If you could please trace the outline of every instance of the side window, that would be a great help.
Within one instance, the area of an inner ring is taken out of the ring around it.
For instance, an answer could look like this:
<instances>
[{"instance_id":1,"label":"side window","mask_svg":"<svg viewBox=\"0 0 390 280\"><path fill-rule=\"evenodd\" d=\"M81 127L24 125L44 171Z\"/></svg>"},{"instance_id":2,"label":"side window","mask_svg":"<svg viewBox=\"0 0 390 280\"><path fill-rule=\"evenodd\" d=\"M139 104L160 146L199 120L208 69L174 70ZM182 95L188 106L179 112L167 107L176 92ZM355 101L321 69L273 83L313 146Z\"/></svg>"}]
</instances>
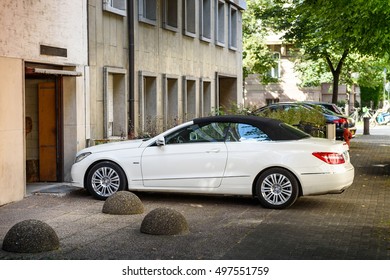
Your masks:
<instances>
[{"instance_id":1,"label":"side window","mask_svg":"<svg viewBox=\"0 0 390 280\"><path fill-rule=\"evenodd\" d=\"M197 10L197 5L196 0L184 0L183 3L183 26L184 34L188 36L194 37L196 36Z\"/></svg>"},{"instance_id":2,"label":"side window","mask_svg":"<svg viewBox=\"0 0 390 280\"><path fill-rule=\"evenodd\" d=\"M156 0L138 0L138 9L139 21L153 25L156 25L157 13L157 4Z\"/></svg>"},{"instance_id":3,"label":"side window","mask_svg":"<svg viewBox=\"0 0 390 280\"><path fill-rule=\"evenodd\" d=\"M229 37L229 48L233 50L237 50L237 33L238 19L238 15L237 7L236 9L233 5L229 5L229 27L228 31Z\"/></svg>"},{"instance_id":4,"label":"side window","mask_svg":"<svg viewBox=\"0 0 390 280\"><path fill-rule=\"evenodd\" d=\"M216 37L216 44L220 46L225 46L225 2L221 0L216 0L216 12L215 17Z\"/></svg>"},{"instance_id":5,"label":"side window","mask_svg":"<svg viewBox=\"0 0 390 280\"><path fill-rule=\"evenodd\" d=\"M212 16L211 7L211 1L213 0L201 0L200 3L200 39L203 41L210 42L211 40L211 14Z\"/></svg>"},{"instance_id":6,"label":"side window","mask_svg":"<svg viewBox=\"0 0 390 280\"><path fill-rule=\"evenodd\" d=\"M229 130L226 140L228 142L236 142L257 141L255 142L262 141L270 141L270 140L267 134L266 134L258 128L253 126L249 124L237 123L232 123Z\"/></svg>"},{"instance_id":7,"label":"side window","mask_svg":"<svg viewBox=\"0 0 390 280\"><path fill-rule=\"evenodd\" d=\"M103 10L117 14L122 16L126 16L126 0L103 0Z\"/></svg>"},{"instance_id":8,"label":"side window","mask_svg":"<svg viewBox=\"0 0 390 280\"><path fill-rule=\"evenodd\" d=\"M199 124L193 125L186 127L167 136L166 137L166 144L191 143L214 142L223 142L225 139L225 135L229 127L229 123L210 123L205 125Z\"/></svg>"},{"instance_id":9,"label":"side window","mask_svg":"<svg viewBox=\"0 0 390 280\"><path fill-rule=\"evenodd\" d=\"M211 123L206 125L199 128L196 132L196 136L198 141L203 142L207 141L210 142L222 142L225 140L225 136L227 131L229 127L229 123Z\"/></svg>"},{"instance_id":10,"label":"side window","mask_svg":"<svg viewBox=\"0 0 390 280\"><path fill-rule=\"evenodd\" d=\"M163 23L162 21L163 28L176 32L178 31L178 10L179 6L177 0L165 0L163 3Z\"/></svg>"}]
</instances>

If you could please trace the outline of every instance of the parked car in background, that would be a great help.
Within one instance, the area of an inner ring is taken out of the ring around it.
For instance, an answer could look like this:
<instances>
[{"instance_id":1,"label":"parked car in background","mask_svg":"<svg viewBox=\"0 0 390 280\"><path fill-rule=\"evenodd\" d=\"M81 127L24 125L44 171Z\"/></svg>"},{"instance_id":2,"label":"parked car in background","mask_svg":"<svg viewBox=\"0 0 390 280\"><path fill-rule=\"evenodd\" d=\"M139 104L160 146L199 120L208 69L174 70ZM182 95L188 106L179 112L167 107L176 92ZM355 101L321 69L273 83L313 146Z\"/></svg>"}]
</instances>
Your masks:
<instances>
[{"instance_id":1,"label":"parked car in background","mask_svg":"<svg viewBox=\"0 0 390 280\"><path fill-rule=\"evenodd\" d=\"M338 106L332 103L323 102L315 101L304 101L303 103L316 105L324 107L329 110L339 115L343 115L342 111L340 110Z\"/></svg>"},{"instance_id":2,"label":"parked car in background","mask_svg":"<svg viewBox=\"0 0 390 280\"><path fill-rule=\"evenodd\" d=\"M342 115L337 114L327 109L323 106L308 102L278 102L280 103L275 103L267 105L256 110L255 113L256 115L267 116L267 112L274 112L280 110L288 111L287 110L300 108L308 110L319 110L325 118L326 124L335 124L336 130L336 139L343 140L343 135L344 127L347 122L350 127L351 132L354 136L356 129L353 123L349 124L347 117ZM300 124L296 124L297 126Z\"/></svg>"},{"instance_id":3,"label":"parked car in background","mask_svg":"<svg viewBox=\"0 0 390 280\"><path fill-rule=\"evenodd\" d=\"M330 111L339 116L343 116L343 117L347 118L348 122L348 127L354 137L356 133L356 124L354 119L350 117L344 115L337 105L336 105L332 103L322 102L310 101L306 101L303 103L311 105L320 106Z\"/></svg>"},{"instance_id":4,"label":"parked car in background","mask_svg":"<svg viewBox=\"0 0 390 280\"><path fill-rule=\"evenodd\" d=\"M196 119L173 128L149 140L134 140L98 145L84 149L77 153L71 172L75 186L84 187L96 198L104 200L120 190L209 194L253 196L257 198L264 207L279 209L291 206L299 196L333 193L340 193L352 184L354 177L354 168L350 162L348 147L342 143L326 139L314 138L298 129L277 120L252 116L215 116Z\"/></svg>"}]
</instances>

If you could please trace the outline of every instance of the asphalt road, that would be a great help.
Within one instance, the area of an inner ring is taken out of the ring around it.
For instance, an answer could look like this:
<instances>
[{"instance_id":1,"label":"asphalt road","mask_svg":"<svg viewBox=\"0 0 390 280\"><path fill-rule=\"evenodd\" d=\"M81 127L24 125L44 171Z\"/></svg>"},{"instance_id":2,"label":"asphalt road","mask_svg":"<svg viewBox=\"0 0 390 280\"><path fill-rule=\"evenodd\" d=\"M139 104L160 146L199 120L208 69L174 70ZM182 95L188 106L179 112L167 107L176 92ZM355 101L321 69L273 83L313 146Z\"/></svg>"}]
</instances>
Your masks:
<instances>
[{"instance_id":1,"label":"asphalt road","mask_svg":"<svg viewBox=\"0 0 390 280\"><path fill-rule=\"evenodd\" d=\"M370 130L370 135L361 135L361 130L351 143L351 160L355 167L356 172L354 184L342 194L317 196L300 198L291 208L284 210L271 210L262 208L257 201L250 198L234 197L221 197L144 193L137 193L145 207L145 214L126 216L102 214L103 202L95 200L83 190L73 191L67 195L31 195L21 201L0 207L0 245L10 227L18 222L28 219L39 219L53 227L60 239L60 250L30 254L11 253L0 249L0 259L19 259L128 260L199 260L339 260L390 260L390 126L374 128ZM179 211L186 217L190 228L189 234L176 236L157 236L140 233L140 225L145 215L152 210L159 207L169 207Z\"/></svg>"}]
</instances>

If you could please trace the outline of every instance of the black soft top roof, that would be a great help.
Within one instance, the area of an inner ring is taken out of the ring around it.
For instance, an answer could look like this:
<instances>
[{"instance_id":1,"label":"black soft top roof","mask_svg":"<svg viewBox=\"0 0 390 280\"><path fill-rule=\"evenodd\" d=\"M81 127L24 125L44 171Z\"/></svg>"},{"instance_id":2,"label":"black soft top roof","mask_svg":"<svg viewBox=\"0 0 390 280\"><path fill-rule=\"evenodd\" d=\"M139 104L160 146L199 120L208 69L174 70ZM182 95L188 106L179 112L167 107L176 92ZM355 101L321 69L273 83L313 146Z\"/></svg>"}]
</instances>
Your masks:
<instances>
[{"instance_id":1,"label":"black soft top roof","mask_svg":"<svg viewBox=\"0 0 390 280\"><path fill-rule=\"evenodd\" d=\"M300 130L285 124L279 120L268 118L256 116L236 115L224 115L220 116L213 116L207 117L197 118L193 120L194 124L198 124L214 122L242 123L249 124L254 126L258 128L268 135L270 139L275 141L280 140L296 140L309 137L309 135L305 133Z\"/></svg>"}]
</instances>

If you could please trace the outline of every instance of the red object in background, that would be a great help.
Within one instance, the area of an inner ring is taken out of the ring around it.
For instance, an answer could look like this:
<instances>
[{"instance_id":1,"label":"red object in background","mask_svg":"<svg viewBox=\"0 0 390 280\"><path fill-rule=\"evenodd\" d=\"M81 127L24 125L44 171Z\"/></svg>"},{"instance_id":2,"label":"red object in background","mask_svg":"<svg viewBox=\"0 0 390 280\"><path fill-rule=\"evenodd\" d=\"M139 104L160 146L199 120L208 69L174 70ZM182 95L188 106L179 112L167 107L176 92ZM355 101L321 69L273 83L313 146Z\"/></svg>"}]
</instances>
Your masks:
<instances>
[{"instance_id":1,"label":"red object in background","mask_svg":"<svg viewBox=\"0 0 390 280\"><path fill-rule=\"evenodd\" d=\"M352 134L348 128L344 128L343 134L343 138L346 143L347 143L348 147L350 147L350 139L352 138Z\"/></svg>"}]
</instances>

